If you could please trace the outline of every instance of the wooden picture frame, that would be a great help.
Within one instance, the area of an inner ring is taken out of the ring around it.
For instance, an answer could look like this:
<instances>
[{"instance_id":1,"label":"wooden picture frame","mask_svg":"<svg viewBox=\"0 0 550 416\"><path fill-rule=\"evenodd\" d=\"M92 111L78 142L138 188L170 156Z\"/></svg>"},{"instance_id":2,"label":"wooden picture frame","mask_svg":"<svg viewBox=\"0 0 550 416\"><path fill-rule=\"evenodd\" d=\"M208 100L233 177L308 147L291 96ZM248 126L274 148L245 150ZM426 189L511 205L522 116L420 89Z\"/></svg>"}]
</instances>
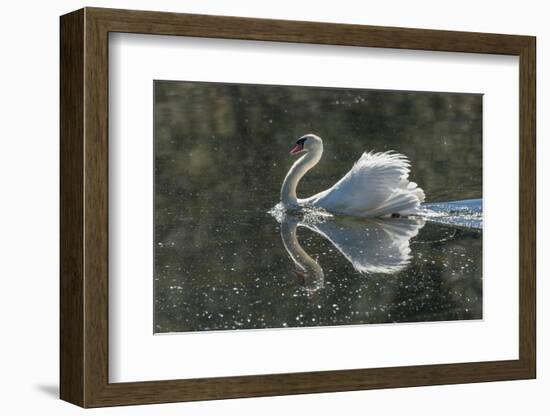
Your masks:
<instances>
[{"instance_id":1,"label":"wooden picture frame","mask_svg":"<svg viewBox=\"0 0 550 416\"><path fill-rule=\"evenodd\" d=\"M60 395L62 399L83 407L92 407L341 391L525 379L536 377L535 274L536 231L535 132L535 37L522 36L320 23L93 8L86 8L62 16L60 21L61 37L61 156L60 381ZM355 46L511 55L519 56L520 76L520 181L519 354L518 360L297 373L122 383L109 383L108 374L108 105L108 35L115 32Z\"/></svg>"}]
</instances>

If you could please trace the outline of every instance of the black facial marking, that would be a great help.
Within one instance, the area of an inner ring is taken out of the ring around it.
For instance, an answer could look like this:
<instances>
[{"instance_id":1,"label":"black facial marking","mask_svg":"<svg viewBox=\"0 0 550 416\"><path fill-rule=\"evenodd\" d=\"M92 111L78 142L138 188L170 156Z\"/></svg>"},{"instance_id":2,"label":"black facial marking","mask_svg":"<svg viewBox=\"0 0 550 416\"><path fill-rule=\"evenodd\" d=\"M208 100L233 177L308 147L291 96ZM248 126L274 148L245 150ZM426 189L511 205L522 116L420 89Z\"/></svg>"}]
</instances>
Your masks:
<instances>
[{"instance_id":1,"label":"black facial marking","mask_svg":"<svg viewBox=\"0 0 550 416\"><path fill-rule=\"evenodd\" d=\"M305 142L307 138L303 138L299 139L296 143L296 144L301 146L303 147Z\"/></svg>"}]
</instances>

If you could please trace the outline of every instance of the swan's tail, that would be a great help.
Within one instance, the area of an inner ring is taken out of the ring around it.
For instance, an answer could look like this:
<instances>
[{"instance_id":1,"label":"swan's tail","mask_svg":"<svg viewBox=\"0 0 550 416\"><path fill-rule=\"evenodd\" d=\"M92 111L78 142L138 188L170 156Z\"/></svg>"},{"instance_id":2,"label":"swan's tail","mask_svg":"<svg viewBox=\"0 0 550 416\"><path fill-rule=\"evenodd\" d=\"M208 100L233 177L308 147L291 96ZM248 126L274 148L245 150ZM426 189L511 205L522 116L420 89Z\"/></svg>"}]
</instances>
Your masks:
<instances>
[{"instance_id":1,"label":"swan's tail","mask_svg":"<svg viewBox=\"0 0 550 416\"><path fill-rule=\"evenodd\" d=\"M421 213L420 205L425 199L425 192L413 182L409 182L405 188L397 190L377 208L373 210L369 210L369 216L378 217L390 216L395 214L404 215L413 215Z\"/></svg>"}]
</instances>

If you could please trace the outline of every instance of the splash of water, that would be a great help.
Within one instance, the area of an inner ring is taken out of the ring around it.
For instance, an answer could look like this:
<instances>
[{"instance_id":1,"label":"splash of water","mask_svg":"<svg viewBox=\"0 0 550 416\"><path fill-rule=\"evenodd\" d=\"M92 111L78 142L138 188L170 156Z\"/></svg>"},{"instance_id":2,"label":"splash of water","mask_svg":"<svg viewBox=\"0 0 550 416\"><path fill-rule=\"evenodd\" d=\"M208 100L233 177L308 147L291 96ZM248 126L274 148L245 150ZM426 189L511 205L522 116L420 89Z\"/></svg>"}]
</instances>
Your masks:
<instances>
[{"instance_id":1,"label":"splash of water","mask_svg":"<svg viewBox=\"0 0 550 416\"><path fill-rule=\"evenodd\" d=\"M431 203L422 204L423 212L417 216L426 220L443 224L472 229L482 229L483 221L483 206L482 199L471 199L465 200ZM290 213L297 214L302 222L307 223L314 224L325 221L333 217L333 214L321 208L309 207L302 207ZM283 218L289 212L280 202L268 211L279 223Z\"/></svg>"},{"instance_id":2,"label":"splash of water","mask_svg":"<svg viewBox=\"0 0 550 416\"><path fill-rule=\"evenodd\" d=\"M422 204L422 207L425 211L422 216L430 221L466 228L478 229L482 229L483 223L483 204L482 199L471 199L465 200Z\"/></svg>"},{"instance_id":3,"label":"splash of water","mask_svg":"<svg viewBox=\"0 0 550 416\"><path fill-rule=\"evenodd\" d=\"M312 207L301 207L298 209L289 211L288 209L284 207L282 203L279 203L268 211L268 214L272 215L279 223L282 222L285 216L290 213L294 215L298 215L301 222L314 224L318 223L323 222L335 216L322 208Z\"/></svg>"}]
</instances>

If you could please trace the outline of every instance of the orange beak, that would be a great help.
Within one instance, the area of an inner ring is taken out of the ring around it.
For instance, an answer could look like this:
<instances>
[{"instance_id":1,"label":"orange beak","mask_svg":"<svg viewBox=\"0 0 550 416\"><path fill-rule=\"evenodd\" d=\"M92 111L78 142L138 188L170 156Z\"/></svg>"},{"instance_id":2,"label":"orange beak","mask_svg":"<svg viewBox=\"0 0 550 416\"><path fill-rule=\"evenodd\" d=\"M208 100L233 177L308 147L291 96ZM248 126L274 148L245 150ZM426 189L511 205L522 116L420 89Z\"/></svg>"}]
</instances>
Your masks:
<instances>
[{"instance_id":1,"label":"orange beak","mask_svg":"<svg viewBox=\"0 0 550 416\"><path fill-rule=\"evenodd\" d=\"M296 154L302 151L304 146L297 144L290 150L290 153L291 155Z\"/></svg>"}]
</instances>

